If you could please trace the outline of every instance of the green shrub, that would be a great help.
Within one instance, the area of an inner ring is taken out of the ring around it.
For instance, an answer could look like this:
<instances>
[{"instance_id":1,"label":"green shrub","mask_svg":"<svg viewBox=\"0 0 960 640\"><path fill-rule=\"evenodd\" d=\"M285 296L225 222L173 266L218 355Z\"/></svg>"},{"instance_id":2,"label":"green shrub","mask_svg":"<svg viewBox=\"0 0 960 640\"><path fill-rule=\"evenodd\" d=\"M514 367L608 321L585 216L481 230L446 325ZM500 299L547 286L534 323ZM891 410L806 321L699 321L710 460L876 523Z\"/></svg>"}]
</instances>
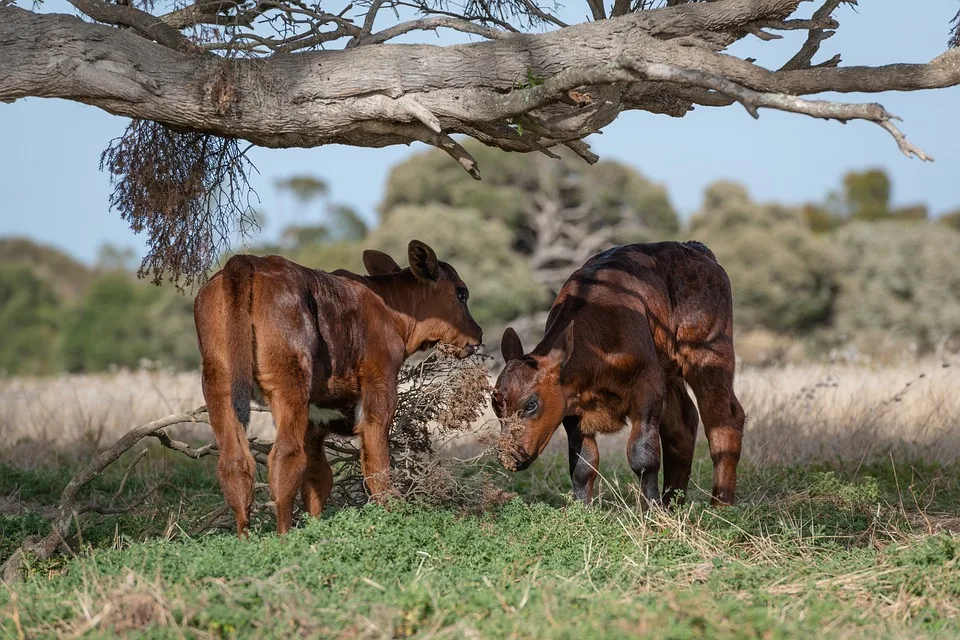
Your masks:
<instances>
[{"instance_id":1,"label":"green shrub","mask_svg":"<svg viewBox=\"0 0 960 640\"><path fill-rule=\"evenodd\" d=\"M54 372L58 369L57 350L58 333L63 314L61 305L51 286L41 279L29 267L4 264L0 264L0 364L0 373L36 375Z\"/></svg>"},{"instance_id":2,"label":"green shrub","mask_svg":"<svg viewBox=\"0 0 960 640\"><path fill-rule=\"evenodd\" d=\"M960 234L946 233L941 226L919 223L886 222L881 224L856 223L848 225L838 231L833 239L834 252L839 258L841 292L836 305L835 331L848 336L861 332L881 330L914 340L922 350L930 349L943 339L960 335L960 272L957 268L957 259L960 254Z\"/></svg>"},{"instance_id":3,"label":"green shrub","mask_svg":"<svg viewBox=\"0 0 960 640\"><path fill-rule=\"evenodd\" d=\"M369 246L389 252L401 265L406 265L406 255L408 240L416 238L431 245L441 259L453 265L471 292L470 309L480 326L508 320L542 307L547 302L543 288L535 281L528 265L523 257L511 250L511 233L503 223L496 220L485 220L477 211L469 209L456 209L439 205L421 207L400 207L394 210L386 221L370 235L368 242Z\"/></svg>"},{"instance_id":4,"label":"green shrub","mask_svg":"<svg viewBox=\"0 0 960 640\"><path fill-rule=\"evenodd\" d=\"M692 219L691 234L711 247L730 277L735 301L735 317L738 325L749 329L762 327L778 331L806 332L826 323L831 319L836 296L835 266L827 245L812 233L801 210L774 204L762 205L752 202L743 186L734 183L722 182L711 185L706 192L702 211Z\"/></svg>"}]
</instances>

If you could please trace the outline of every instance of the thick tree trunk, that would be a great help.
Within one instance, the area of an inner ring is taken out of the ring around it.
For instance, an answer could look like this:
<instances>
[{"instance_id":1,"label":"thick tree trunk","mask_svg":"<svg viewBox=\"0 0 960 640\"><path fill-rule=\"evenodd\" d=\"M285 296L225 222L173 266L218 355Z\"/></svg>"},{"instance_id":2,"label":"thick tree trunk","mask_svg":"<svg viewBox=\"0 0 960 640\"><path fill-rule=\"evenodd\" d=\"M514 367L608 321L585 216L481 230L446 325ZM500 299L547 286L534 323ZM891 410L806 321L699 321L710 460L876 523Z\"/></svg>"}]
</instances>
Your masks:
<instances>
[{"instance_id":1,"label":"thick tree trunk","mask_svg":"<svg viewBox=\"0 0 960 640\"><path fill-rule=\"evenodd\" d=\"M10 6L0 9L0 100L9 101L28 96L64 98L94 105L118 115L161 122L170 126L241 138L266 147L309 147L331 143L373 147L419 140L434 143L447 133L501 134L507 120L555 102L569 90L579 86L606 85L603 103L581 110L564 104L552 125L551 136L561 141L579 138L603 127L625 109L643 109L681 117L699 92L706 102L730 99L702 89L716 89L708 82L660 82L672 77L643 74L650 64L714 74L754 91L798 95L829 91L876 91L936 88L960 83L960 51L950 51L928 65L905 64L879 68L818 68L773 72L702 46L689 46L683 39L705 32L718 34L755 21L783 19L794 11L800 0L739 0L731 2L686 5L581 24L537 35L512 34L489 41L453 46L379 44L326 52L308 52L257 59L226 60L214 55L180 51L148 40L133 30L94 24L61 14L40 14ZM522 86L530 78L554 80L536 87Z\"/></svg>"}]
</instances>

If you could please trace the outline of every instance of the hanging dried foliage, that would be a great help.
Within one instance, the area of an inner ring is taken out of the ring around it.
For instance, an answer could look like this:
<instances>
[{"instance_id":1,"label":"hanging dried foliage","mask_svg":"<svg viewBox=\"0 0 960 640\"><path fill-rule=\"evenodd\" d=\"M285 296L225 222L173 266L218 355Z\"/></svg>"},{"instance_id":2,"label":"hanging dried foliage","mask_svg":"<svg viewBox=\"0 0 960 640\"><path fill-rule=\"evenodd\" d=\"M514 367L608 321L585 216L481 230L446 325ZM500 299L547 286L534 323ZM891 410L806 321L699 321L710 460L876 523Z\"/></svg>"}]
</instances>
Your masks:
<instances>
[{"instance_id":1,"label":"hanging dried foliage","mask_svg":"<svg viewBox=\"0 0 960 640\"><path fill-rule=\"evenodd\" d=\"M156 122L133 119L122 136L113 140L101 156L100 168L109 170L112 189L110 204L128 222L135 233L146 232L149 250L143 259L138 275L159 285L165 276L181 290L203 279L208 270L237 237L243 237L259 229L250 204L254 193L249 184L249 177L255 168L240 148L240 141L204 133L178 131Z\"/></svg>"}]
</instances>

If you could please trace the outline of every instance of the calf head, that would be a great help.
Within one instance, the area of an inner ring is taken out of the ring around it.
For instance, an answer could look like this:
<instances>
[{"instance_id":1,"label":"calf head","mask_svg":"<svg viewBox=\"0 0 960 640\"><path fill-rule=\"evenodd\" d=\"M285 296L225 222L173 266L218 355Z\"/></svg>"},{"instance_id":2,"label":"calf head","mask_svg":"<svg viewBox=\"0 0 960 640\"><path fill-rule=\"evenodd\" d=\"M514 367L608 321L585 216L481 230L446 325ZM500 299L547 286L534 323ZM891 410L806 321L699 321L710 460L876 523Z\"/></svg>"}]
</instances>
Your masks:
<instances>
[{"instance_id":1,"label":"calf head","mask_svg":"<svg viewBox=\"0 0 960 640\"><path fill-rule=\"evenodd\" d=\"M469 291L457 272L450 264L440 261L432 248L419 240L412 240L408 245L409 268L403 269L388 255L380 251L368 250L363 253L364 266L371 276L395 276L396 284L385 298L388 304L414 321L407 341L410 352L427 348L437 343L450 344L459 349L457 357L463 358L473 354L482 341L482 330L472 316L468 308Z\"/></svg>"},{"instance_id":2,"label":"calf head","mask_svg":"<svg viewBox=\"0 0 960 640\"><path fill-rule=\"evenodd\" d=\"M552 348L541 354L535 353L525 354L518 335L512 328L506 328L501 341L501 351L506 364L499 376L492 394L493 409L501 422L500 461L506 468L516 471L526 469L543 451L562 421L567 409L567 401L561 382L561 373L572 353L573 335L571 322Z\"/></svg>"}]
</instances>

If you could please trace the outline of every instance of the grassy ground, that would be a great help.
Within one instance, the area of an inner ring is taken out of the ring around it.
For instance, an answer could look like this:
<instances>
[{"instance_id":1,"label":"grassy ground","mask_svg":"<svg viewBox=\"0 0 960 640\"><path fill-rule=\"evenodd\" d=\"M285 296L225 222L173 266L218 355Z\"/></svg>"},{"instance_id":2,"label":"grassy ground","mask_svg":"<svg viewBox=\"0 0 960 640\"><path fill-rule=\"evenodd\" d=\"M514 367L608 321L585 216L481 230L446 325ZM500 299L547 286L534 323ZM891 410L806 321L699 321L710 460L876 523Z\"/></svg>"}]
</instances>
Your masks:
<instances>
[{"instance_id":1,"label":"grassy ground","mask_svg":"<svg viewBox=\"0 0 960 640\"><path fill-rule=\"evenodd\" d=\"M122 464L95 483L87 497L120 505L150 485L158 490L131 514L90 517L84 522L78 555L29 566L26 581L0 590L0 637L87 636L102 637L138 632L153 637L276 637L294 634L316 637L786 637L956 637L960 631L960 518L960 468L889 460L870 465L742 467L739 506L713 511L699 487L709 487L710 461L699 451L689 505L671 512L639 512L631 474L612 458L602 463L605 476L600 502L589 510L568 502L569 481L560 458L543 459L525 473L507 477L491 470L497 484L518 494L517 499L482 510L412 504L332 510L319 519L305 519L288 537L278 539L269 516L261 515L249 540L239 541L228 532L189 533L210 511L222 504L211 461L190 461L156 450L136 468L122 494L114 497L124 471ZM45 533L43 515L70 475L70 467L22 469L8 464L0 468L0 557L6 557L26 535Z\"/></svg>"}]
</instances>

